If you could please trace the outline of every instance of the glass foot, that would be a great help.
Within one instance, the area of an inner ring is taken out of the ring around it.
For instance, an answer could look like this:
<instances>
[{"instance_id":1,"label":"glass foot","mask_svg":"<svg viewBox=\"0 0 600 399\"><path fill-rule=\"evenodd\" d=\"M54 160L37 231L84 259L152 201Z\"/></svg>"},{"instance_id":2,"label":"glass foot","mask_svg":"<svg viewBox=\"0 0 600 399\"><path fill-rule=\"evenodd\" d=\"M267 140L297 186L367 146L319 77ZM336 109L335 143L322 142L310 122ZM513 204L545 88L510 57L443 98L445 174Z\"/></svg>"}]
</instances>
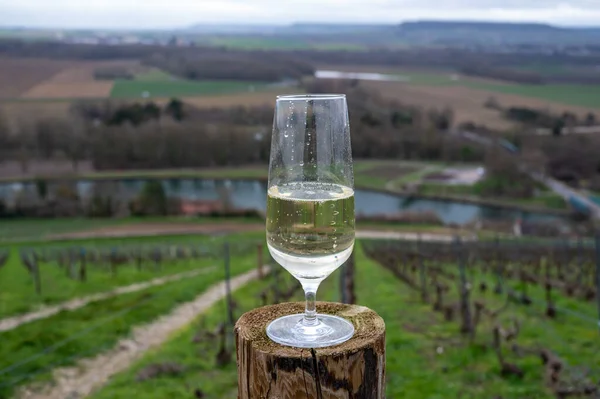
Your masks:
<instances>
[{"instance_id":1,"label":"glass foot","mask_svg":"<svg viewBox=\"0 0 600 399\"><path fill-rule=\"evenodd\" d=\"M336 316L320 314L317 314L317 319L314 324L308 325L302 322L304 315L302 314L283 316L275 320L268 325L266 331L269 338L275 342L282 345L303 348L315 348L326 347L340 344L350 339L354 333L354 328L352 324L344 319Z\"/></svg>"}]
</instances>

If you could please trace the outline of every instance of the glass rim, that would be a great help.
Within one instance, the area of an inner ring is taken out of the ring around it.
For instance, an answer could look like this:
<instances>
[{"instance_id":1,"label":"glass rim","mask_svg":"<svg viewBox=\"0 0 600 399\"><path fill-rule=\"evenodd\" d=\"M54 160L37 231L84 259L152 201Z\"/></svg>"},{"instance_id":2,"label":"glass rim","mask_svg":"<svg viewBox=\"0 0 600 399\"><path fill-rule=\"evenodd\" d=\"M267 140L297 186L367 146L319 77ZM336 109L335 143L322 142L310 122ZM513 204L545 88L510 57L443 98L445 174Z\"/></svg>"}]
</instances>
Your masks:
<instances>
[{"instance_id":1,"label":"glass rim","mask_svg":"<svg viewBox=\"0 0 600 399\"><path fill-rule=\"evenodd\" d=\"M345 94L289 94L287 95L277 95L276 98L277 101L284 100L326 100L343 99L347 98Z\"/></svg>"}]
</instances>

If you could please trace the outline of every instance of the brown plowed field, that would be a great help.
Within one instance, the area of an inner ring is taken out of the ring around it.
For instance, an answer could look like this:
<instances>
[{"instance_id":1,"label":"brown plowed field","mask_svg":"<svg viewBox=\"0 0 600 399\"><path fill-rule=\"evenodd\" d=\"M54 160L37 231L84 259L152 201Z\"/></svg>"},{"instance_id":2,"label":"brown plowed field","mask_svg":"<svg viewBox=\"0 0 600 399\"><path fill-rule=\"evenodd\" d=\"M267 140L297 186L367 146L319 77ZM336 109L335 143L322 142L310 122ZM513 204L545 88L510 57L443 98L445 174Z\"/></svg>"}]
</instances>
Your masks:
<instances>
[{"instance_id":1,"label":"brown plowed field","mask_svg":"<svg viewBox=\"0 0 600 399\"><path fill-rule=\"evenodd\" d=\"M453 110L456 123L471 121L478 124L483 124L491 128L504 129L512 127L512 123L506 120L496 111L485 108L483 104L491 94L475 90L459 87L453 87L415 86L404 83L388 82L363 82L364 86L378 90L382 96L396 100L408 105L414 105L426 108L435 108L442 109L447 107ZM500 101L498 95L492 94Z\"/></svg>"},{"instance_id":2,"label":"brown plowed field","mask_svg":"<svg viewBox=\"0 0 600 399\"><path fill-rule=\"evenodd\" d=\"M455 119L457 123L470 121L479 124L483 124L489 127L498 129L509 128L513 126L511 122L502 118L499 112L483 107L486 100L493 96L502 106L524 106L541 109L548 109L558 113L570 111L582 116L593 110L588 108L554 103L549 101L515 95L494 92L457 86L419 86L398 82L374 82L362 82L366 86L379 91L385 97L396 99L403 103L432 108L441 108L448 107L454 110Z\"/></svg>"},{"instance_id":3,"label":"brown plowed field","mask_svg":"<svg viewBox=\"0 0 600 399\"><path fill-rule=\"evenodd\" d=\"M73 65L73 61L51 60L46 59L26 58L0 57L0 97L5 99L19 97L26 91L38 84L50 78L65 69Z\"/></svg>"},{"instance_id":4,"label":"brown plowed field","mask_svg":"<svg viewBox=\"0 0 600 399\"><path fill-rule=\"evenodd\" d=\"M109 96L113 86L113 82L109 81L90 81L86 82L58 83L47 82L37 85L23 94L22 98L33 99L71 99L94 98L106 98Z\"/></svg>"},{"instance_id":5,"label":"brown plowed field","mask_svg":"<svg viewBox=\"0 0 600 399\"><path fill-rule=\"evenodd\" d=\"M26 91L21 97L31 99L57 98L104 98L109 96L113 86L113 81L94 80L94 71L99 68L122 67L133 71L141 67L138 61L123 60L123 61L81 62L75 63L46 80Z\"/></svg>"},{"instance_id":6,"label":"brown plowed field","mask_svg":"<svg viewBox=\"0 0 600 399\"><path fill-rule=\"evenodd\" d=\"M193 97L189 97L182 99L187 103L198 108L223 107L240 105L249 106L257 106L266 105L274 108L276 96L282 94L292 94L300 92L297 88L280 88L271 90L255 92L247 92L232 94Z\"/></svg>"}]
</instances>

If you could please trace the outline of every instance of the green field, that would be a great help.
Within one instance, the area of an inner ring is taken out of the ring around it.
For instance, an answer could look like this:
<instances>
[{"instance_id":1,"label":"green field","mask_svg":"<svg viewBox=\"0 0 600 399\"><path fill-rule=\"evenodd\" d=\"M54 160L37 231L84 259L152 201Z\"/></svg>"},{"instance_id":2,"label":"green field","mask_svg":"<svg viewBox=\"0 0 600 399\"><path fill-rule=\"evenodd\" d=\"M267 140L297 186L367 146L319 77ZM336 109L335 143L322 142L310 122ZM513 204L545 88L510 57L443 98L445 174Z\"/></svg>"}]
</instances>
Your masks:
<instances>
[{"instance_id":1,"label":"green field","mask_svg":"<svg viewBox=\"0 0 600 399\"><path fill-rule=\"evenodd\" d=\"M440 86L445 86L456 85L459 83L451 77L456 73L449 71L439 71L423 72L411 70L409 71L398 71L393 74L407 79L409 84L421 85Z\"/></svg>"},{"instance_id":2,"label":"green field","mask_svg":"<svg viewBox=\"0 0 600 399\"><path fill-rule=\"evenodd\" d=\"M568 208L567 204L562 197L550 191L544 191L530 198L514 198L482 196L481 193L484 182L480 182L473 185L452 185L432 183L423 183L418 186L418 193L423 195L434 196L442 196L471 197L477 199L484 199L498 200L510 204L530 206L553 209L564 210Z\"/></svg>"},{"instance_id":3,"label":"green field","mask_svg":"<svg viewBox=\"0 0 600 399\"><path fill-rule=\"evenodd\" d=\"M364 45L355 43L346 43L339 41L323 41L317 42L294 37L285 37L287 38L275 37L241 36L222 36L216 37L204 38L199 42L214 46L243 50L302 50L313 49L335 51L335 50L358 51L364 50L368 47Z\"/></svg>"},{"instance_id":4,"label":"green field","mask_svg":"<svg viewBox=\"0 0 600 399\"><path fill-rule=\"evenodd\" d=\"M310 43L304 40L293 38L261 37L247 37L240 36L236 37L216 37L206 39L211 46L225 47L233 49L252 50L256 50L265 49L270 50L279 49L284 50L297 49L307 49L311 48Z\"/></svg>"},{"instance_id":5,"label":"green field","mask_svg":"<svg viewBox=\"0 0 600 399\"><path fill-rule=\"evenodd\" d=\"M430 305L424 305L416 292L394 277L391 272L366 257L358 245L356 251L357 272L356 277L358 303L376 310L386 321L387 398L454 398L487 399L496 397L513 398L554 398L544 381L544 369L538 357L530 355L519 357L506 348L504 355L507 361L517 364L525 373L524 378L502 377L496 355L489 345L493 323L487 321L480 327L474 342L460 337L458 321L445 321L442 315L432 312ZM192 338L201 330L213 331L224 319L224 304L220 303L202 316L197 323L182 331L160 349L148 353L129 370L119 374L105 387L91 397L95 399L123 399L133 397L156 399L168 397L192 397L194 390L200 389L204 397L226 399L236 396L236 368L233 362L221 367L216 366L215 358L218 347L216 338L210 338L194 343ZM562 315L555 320L547 320L539 308L510 305L505 314L496 321L507 327L514 316L523 322L522 331L517 341L524 348L549 347L569 365L596 364L600 361L600 352L596 350L598 342L597 331L594 325L587 324ZM234 299L241 307L237 314L260 305L258 295L265 287L264 283L258 282L249 285L235 293ZM137 377L142 369L168 361L182 366L182 372L175 375L160 375L141 382ZM338 300L338 276L335 272L324 283L316 297L325 300ZM492 307L502 307L505 296L496 296L488 290L487 294L474 293L475 299L483 299ZM593 306L559 299L558 305L587 310ZM531 295L537 296L541 293L532 291ZM472 278L482 280L474 273ZM455 265L447 265L454 271Z\"/></svg>"},{"instance_id":6,"label":"green field","mask_svg":"<svg viewBox=\"0 0 600 399\"><path fill-rule=\"evenodd\" d=\"M213 284L224 279L222 258L217 257L189 263L181 268L217 266L213 271L194 277L97 302L91 303L77 310L57 314L48 319L38 320L21 326L15 329L0 333L0 398L8 397L15 387L26 382L48 380L54 367L71 365L79 358L92 356L110 348L120 339L128 335L132 326L149 322L166 313L179 304L193 299ZM236 275L256 267L256 253L253 245L243 252L232 252L231 261L231 274ZM19 281L21 265L13 263L4 266L2 273L13 275L13 281ZM236 243L262 238L262 235L246 234L230 236L233 248ZM188 242L202 243L202 239L195 239L187 237L175 242L183 243ZM126 242L148 243L147 239L120 240L122 245ZM53 282L58 288L66 286L57 279ZM165 238L159 238L153 240L165 242ZM4 297L1 302L12 299ZM30 297L35 299L32 291ZM135 268L131 265L123 267ZM166 268L171 265L162 265Z\"/></svg>"},{"instance_id":7,"label":"green field","mask_svg":"<svg viewBox=\"0 0 600 399\"><path fill-rule=\"evenodd\" d=\"M103 220L99 219L73 218L59 218L55 219L36 219L32 220L26 219L13 219L3 220L0 224L0 244L4 242L29 241L34 241L42 239L48 235L68 233L87 229L113 225L128 221L127 220L107 219Z\"/></svg>"},{"instance_id":8,"label":"green field","mask_svg":"<svg viewBox=\"0 0 600 399\"><path fill-rule=\"evenodd\" d=\"M526 97L536 98L553 102L593 108L600 107L600 86L580 85L561 85L557 84L541 85L498 84L475 82L463 82L464 85L471 88L490 91L498 93L520 95Z\"/></svg>"},{"instance_id":9,"label":"green field","mask_svg":"<svg viewBox=\"0 0 600 399\"><path fill-rule=\"evenodd\" d=\"M145 72L135 75L135 81L143 81L147 82L151 81L174 81L178 79L167 73L162 70L154 68Z\"/></svg>"},{"instance_id":10,"label":"green field","mask_svg":"<svg viewBox=\"0 0 600 399\"><path fill-rule=\"evenodd\" d=\"M143 80L116 80L110 95L113 98L141 98L146 92L148 97L179 97L220 94L242 92L246 92L263 87L265 84L262 82L257 82L226 80L196 81L182 80L156 80L147 79ZM155 73L152 77L159 78Z\"/></svg>"},{"instance_id":11,"label":"green field","mask_svg":"<svg viewBox=\"0 0 600 399\"><path fill-rule=\"evenodd\" d=\"M515 69L525 71L533 72L549 76L557 74L561 74L567 72L572 72L574 68L572 66L557 64L548 64L532 63L517 66Z\"/></svg>"},{"instance_id":12,"label":"green field","mask_svg":"<svg viewBox=\"0 0 600 399\"><path fill-rule=\"evenodd\" d=\"M587 107L600 107L600 86L564 84L532 85L509 83L489 83L479 80L473 79L467 76L462 76L458 79L454 78L455 73L451 71L429 72L423 72L395 70L393 74L404 77L409 79L408 84L438 86L461 86L469 88L507 94L511 94L540 99L558 103Z\"/></svg>"}]
</instances>

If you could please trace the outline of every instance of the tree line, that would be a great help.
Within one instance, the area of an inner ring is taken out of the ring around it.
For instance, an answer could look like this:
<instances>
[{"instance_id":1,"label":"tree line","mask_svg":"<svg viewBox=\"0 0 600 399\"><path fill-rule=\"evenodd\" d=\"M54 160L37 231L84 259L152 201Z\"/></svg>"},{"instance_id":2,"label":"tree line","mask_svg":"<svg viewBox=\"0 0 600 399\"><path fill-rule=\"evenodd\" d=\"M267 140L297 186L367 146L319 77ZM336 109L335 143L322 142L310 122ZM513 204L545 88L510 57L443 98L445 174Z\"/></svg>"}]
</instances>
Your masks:
<instances>
[{"instance_id":1,"label":"tree line","mask_svg":"<svg viewBox=\"0 0 600 399\"><path fill-rule=\"evenodd\" d=\"M292 55L265 51L255 51L235 52L210 48L212 49L201 49L157 52L142 59L143 63L162 69L172 74L186 79L199 80L213 80L228 79L276 82L291 79L296 80L304 76L313 74L314 70L311 65Z\"/></svg>"},{"instance_id":2,"label":"tree line","mask_svg":"<svg viewBox=\"0 0 600 399\"><path fill-rule=\"evenodd\" d=\"M152 102L140 103L77 103L72 107L70 120L41 119L31 123L23 123L16 128L0 120L0 159L22 160L25 172L27 161L38 159L68 158L76 165L83 160L92 161L95 169L138 169L224 166L232 166L253 163L267 163L269 159L271 128L273 117L273 106L252 107L238 106L225 108L197 109L174 99L162 107ZM483 160L484 152L445 133L453 126L453 112L449 109L424 109L403 104L383 98L376 93L363 88L356 82L313 81L305 83L304 89L314 93L342 92L347 94L350 116L354 158L392 158L461 161Z\"/></svg>"}]
</instances>

